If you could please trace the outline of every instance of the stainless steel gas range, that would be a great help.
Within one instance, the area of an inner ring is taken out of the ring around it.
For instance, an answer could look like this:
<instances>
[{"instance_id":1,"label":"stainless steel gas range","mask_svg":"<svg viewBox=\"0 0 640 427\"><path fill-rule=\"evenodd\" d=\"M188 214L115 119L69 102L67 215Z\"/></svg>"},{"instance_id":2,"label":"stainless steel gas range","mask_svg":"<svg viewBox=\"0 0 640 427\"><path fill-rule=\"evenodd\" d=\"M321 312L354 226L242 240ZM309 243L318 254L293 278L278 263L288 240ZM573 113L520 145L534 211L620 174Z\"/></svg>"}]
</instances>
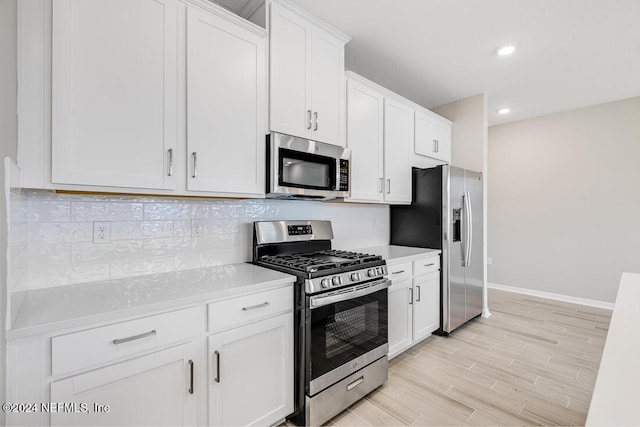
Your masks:
<instances>
[{"instance_id":1,"label":"stainless steel gas range","mask_svg":"<svg viewBox=\"0 0 640 427\"><path fill-rule=\"evenodd\" d=\"M388 304L387 289L390 284L385 261L379 256L331 249L332 229L330 221L270 221L254 223L254 244L253 263L297 276L294 293L295 357L295 411L289 418L298 425L320 425L387 381L388 325Z\"/></svg>"}]
</instances>

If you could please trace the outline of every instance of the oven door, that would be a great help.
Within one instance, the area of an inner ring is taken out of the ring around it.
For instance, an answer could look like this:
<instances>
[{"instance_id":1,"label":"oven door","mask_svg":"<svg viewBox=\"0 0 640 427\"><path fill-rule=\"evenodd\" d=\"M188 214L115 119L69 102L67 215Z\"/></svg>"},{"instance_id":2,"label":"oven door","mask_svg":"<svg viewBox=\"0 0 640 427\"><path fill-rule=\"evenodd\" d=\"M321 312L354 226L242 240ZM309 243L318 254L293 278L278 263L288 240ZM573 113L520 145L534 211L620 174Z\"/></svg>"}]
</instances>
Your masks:
<instances>
[{"instance_id":1,"label":"oven door","mask_svg":"<svg viewBox=\"0 0 640 427\"><path fill-rule=\"evenodd\" d=\"M307 394L312 396L354 372L386 355L388 351L388 300L387 289L390 284L388 279L383 278L378 280L313 296L307 297L306 324L306 362Z\"/></svg>"}]
</instances>

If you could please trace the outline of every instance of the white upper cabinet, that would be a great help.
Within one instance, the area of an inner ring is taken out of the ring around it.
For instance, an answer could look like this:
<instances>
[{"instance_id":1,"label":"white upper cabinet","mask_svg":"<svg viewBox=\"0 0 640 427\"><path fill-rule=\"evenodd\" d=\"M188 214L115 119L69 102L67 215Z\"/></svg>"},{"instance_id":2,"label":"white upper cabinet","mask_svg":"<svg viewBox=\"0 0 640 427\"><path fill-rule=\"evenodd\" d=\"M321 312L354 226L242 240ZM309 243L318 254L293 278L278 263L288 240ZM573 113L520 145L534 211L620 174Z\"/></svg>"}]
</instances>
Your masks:
<instances>
[{"instance_id":1,"label":"white upper cabinet","mask_svg":"<svg viewBox=\"0 0 640 427\"><path fill-rule=\"evenodd\" d=\"M345 110L344 53L345 42L318 27L313 27L311 49L312 66L311 70L313 123L312 134L312 139L345 146L343 132Z\"/></svg>"},{"instance_id":2,"label":"white upper cabinet","mask_svg":"<svg viewBox=\"0 0 640 427\"><path fill-rule=\"evenodd\" d=\"M267 35L265 30L207 1L195 0L57 0L23 2L19 11L19 162L24 187L37 188L181 195L199 195L229 197L263 197L265 188L265 137L267 130Z\"/></svg>"},{"instance_id":3,"label":"white upper cabinet","mask_svg":"<svg viewBox=\"0 0 640 427\"><path fill-rule=\"evenodd\" d=\"M383 148L384 116L384 96L373 88L353 79L348 79L347 84L347 147L352 150L351 173L351 192L350 201L371 201L384 202L384 170L383 166L384 152Z\"/></svg>"},{"instance_id":4,"label":"white upper cabinet","mask_svg":"<svg viewBox=\"0 0 640 427\"><path fill-rule=\"evenodd\" d=\"M426 165L435 166L441 164L448 164L451 160L451 122L431 112L420 111L416 111L415 116L415 131L414 152L418 162L417 167L421 161L428 161L430 160L419 158L425 156L432 160Z\"/></svg>"},{"instance_id":5,"label":"white upper cabinet","mask_svg":"<svg viewBox=\"0 0 640 427\"><path fill-rule=\"evenodd\" d=\"M409 161L409 150L413 143L414 110L411 106L398 99L387 97L385 101L384 136L385 201L395 203L410 203L412 194L412 173Z\"/></svg>"},{"instance_id":6,"label":"white upper cabinet","mask_svg":"<svg viewBox=\"0 0 640 427\"><path fill-rule=\"evenodd\" d=\"M52 3L51 109L52 183L160 189L170 189L175 187L174 177L170 175L172 155L176 155L176 30L176 0L85 0L81 1L57 0Z\"/></svg>"},{"instance_id":7,"label":"white upper cabinet","mask_svg":"<svg viewBox=\"0 0 640 427\"><path fill-rule=\"evenodd\" d=\"M411 202L411 167L409 163L409 150L413 143L413 110L410 105L388 95L384 89L349 71L347 75L348 94L347 99L347 147L352 150L351 169L351 197L346 201L361 202L371 202L395 204L407 204Z\"/></svg>"},{"instance_id":8,"label":"white upper cabinet","mask_svg":"<svg viewBox=\"0 0 640 427\"><path fill-rule=\"evenodd\" d=\"M224 193L264 195L265 144L266 124L265 39L254 32L236 25L218 16L207 13L195 8L187 8L187 72L187 138L188 170L187 186L189 190Z\"/></svg>"},{"instance_id":9,"label":"white upper cabinet","mask_svg":"<svg viewBox=\"0 0 640 427\"><path fill-rule=\"evenodd\" d=\"M271 6L270 25L270 129L279 132L294 135L308 137L311 129L312 112L310 107L311 89L310 78L311 56L308 47L311 36L311 26L306 20L274 2Z\"/></svg>"},{"instance_id":10,"label":"white upper cabinet","mask_svg":"<svg viewBox=\"0 0 640 427\"><path fill-rule=\"evenodd\" d=\"M344 46L349 38L341 34L287 2L280 0L270 2L269 28L270 39L270 130L338 145L344 145L345 86L344 79Z\"/></svg>"}]
</instances>

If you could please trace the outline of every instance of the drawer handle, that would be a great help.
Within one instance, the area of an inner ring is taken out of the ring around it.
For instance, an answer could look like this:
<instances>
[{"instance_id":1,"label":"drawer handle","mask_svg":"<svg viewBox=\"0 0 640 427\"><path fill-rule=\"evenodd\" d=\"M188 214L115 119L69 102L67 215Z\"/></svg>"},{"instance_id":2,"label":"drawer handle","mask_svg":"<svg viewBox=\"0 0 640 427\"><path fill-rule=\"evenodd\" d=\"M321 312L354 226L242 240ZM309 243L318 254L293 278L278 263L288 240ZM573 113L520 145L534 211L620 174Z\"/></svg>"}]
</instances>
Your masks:
<instances>
[{"instance_id":1,"label":"drawer handle","mask_svg":"<svg viewBox=\"0 0 640 427\"><path fill-rule=\"evenodd\" d=\"M362 383L364 382L364 376L361 376L361 377L357 379L353 382L347 385L347 391L349 391L356 387Z\"/></svg>"},{"instance_id":2,"label":"drawer handle","mask_svg":"<svg viewBox=\"0 0 640 427\"><path fill-rule=\"evenodd\" d=\"M420 300L420 286L416 286L417 290L416 302L419 302Z\"/></svg>"},{"instance_id":3,"label":"drawer handle","mask_svg":"<svg viewBox=\"0 0 640 427\"><path fill-rule=\"evenodd\" d=\"M436 263L431 263L429 264L425 264L424 267L428 267L436 265L434 264Z\"/></svg>"},{"instance_id":4,"label":"drawer handle","mask_svg":"<svg viewBox=\"0 0 640 427\"><path fill-rule=\"evenodd\" d=\"M264 302L264 303L252 306L242 308L243 311L249 311L265 307L269 306L271 304L268 302Z\"/></svg>"},{"instance_id":5,"label":"drawer handle","mask_svg":"<svg viewBox=\"0 0 640 427\"><path fill-rule=\"evenodd\" d=\"M392 272L392 274L400 274L406 272L403 270L399 270L401 271Z\"/></svg>"},{"instance_id":6,"label":"drawer handle","mask_svg":"<svg viewBox=\"0 0 640 427\"><path fill-rule=\"evenodd\" d=\"M155 329L148 332L137 335L124 338L114 339L113 342L116 345L136 340L155 335L157 335L157 331Z\"/></svg>"},{"instance_id":7,"label":"drawer handle","mask_svg":"<svg viewBox=\"0 0 640 427\"><path fill-rule=\"evenodd\" d=\"M219 383L220 381L220 353L217 351L215 351L216 361L216 377L214 378L215 382Z\"/></svg>"},{"instance_id":8,"label":"drawer handle","mask_svg":"<svg viewBox=\"0 0 640 427\"><path fill-rule=\"evenodd\" d=\"M189 360L188 362L190 367L190 386L188 390L189 394L193 394L194 392L194 364L193 360Z\"/></svg>"}]
</instances>

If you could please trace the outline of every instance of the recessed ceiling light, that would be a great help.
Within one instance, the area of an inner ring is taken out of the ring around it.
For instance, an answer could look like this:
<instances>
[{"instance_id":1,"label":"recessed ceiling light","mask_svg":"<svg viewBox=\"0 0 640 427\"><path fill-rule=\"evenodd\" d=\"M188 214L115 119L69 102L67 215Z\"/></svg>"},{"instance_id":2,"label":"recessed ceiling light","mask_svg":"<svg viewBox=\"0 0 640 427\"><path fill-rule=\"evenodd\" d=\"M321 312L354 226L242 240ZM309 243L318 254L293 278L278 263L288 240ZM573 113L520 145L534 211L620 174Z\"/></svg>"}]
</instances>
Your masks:
<instances>
[{"instance_id":1,"label":"recessed ceiling light","mask_svg":"<svg viewBox=\"0 0 640 427\"><path fill-rule=\"evenodd\" d=\"M516 45L514 44L506 44L495 49L495 54L499 56L506 56L510 55L514 53L516 49Z\"/></svg>"},{"instance_id":2,"label":"recessed ceiling light","mask_svg":"<svg viewBox=\"0 0 640 427\"><path fill-rule=\"evenodd\" d=\"M510 108L502 108L498 110L497 109L497 113L502 115L510 113Z\"/></svg>"}]
</instances>

